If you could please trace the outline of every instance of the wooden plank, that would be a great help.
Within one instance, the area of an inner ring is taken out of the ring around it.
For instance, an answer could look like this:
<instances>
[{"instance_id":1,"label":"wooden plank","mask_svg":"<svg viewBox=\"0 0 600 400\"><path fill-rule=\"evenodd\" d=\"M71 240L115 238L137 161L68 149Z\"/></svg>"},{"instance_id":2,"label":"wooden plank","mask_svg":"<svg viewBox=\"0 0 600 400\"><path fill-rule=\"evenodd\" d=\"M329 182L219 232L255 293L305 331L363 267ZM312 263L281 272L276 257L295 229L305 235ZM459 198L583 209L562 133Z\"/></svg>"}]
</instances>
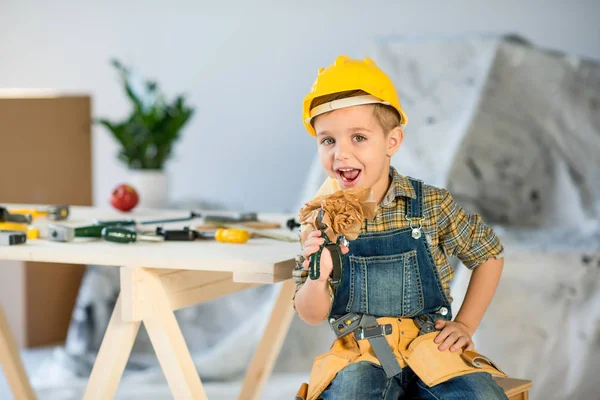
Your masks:
<instances>
[{"instance_id":1,"label":"wooden plank","mask_svg":"<svg viewBox=\"0 0 600 400\"><path fill-rule=\"evenodd\" d=\"M141 321L152 311L150 299L152 294L147 293L147 281L155 278L159 279L168 298L171 310L175 310L214 299L232 293L261 285L254 283L238 283L232 282L232 272L226 272L177 270L170 270L166 273L162 270L141 268L122 267L120 275L121 279L121 287L122 311L123 319L127 321Z\"/></svg>"},{"instance_id":2,"label":"wooden plank","mask_svg":"<svg viewBox=\"0 0 600 400\"><path fill-rule=\"evenodd\" d=\"M83 400L101 400L112 399L114 396L134 344L140 325L140 321L129 322L122 320L121 296L119 296L105 334L89 380Z\"/></svg>"},{"instance_id":3,"label":"wooden plank","mask_svg":"<svg viewBox=\"0 0 600 400\"><path fill-rule=\"evenodd\" d=\"M147 315L143 321L172 394L176 400L206 400L207 397L186 344L170 305L168 297L158 277L148 274L149 279L145 279L146 292L152 304L152 312Z\"/></svg>"},{"instance_id":4,"label":"wooden plank","mask_svg":"<svg viewBox=\"0 0 600 400\"><path fill-rule=\"evenodd\" d=\"M508 398L518 395L527 391L532 388L532 382L529 380L525 380L510 378L494 377L495 382L504 390Z\"/></svg>"},{"instance_id":5,"label":"wooden plank","mask_svg":"<svg viewBox=\"0 0 600 400\"><path fill-rule=\"evenodd\" d=\"M0 259L75 264L83 264L138 267L142 266L148 268L197 270L268 274L289 274L282 279L290 279L294 261L293 256L299 252L299 244L263 238L250 240L244 244L234 244L222 243L212 240L199 240L192 242L168 242L156 243L142 242L127 244L111 243L96 239L77 238L73 243L62 243L45 240L30 240L27 244L20 246L6 246L0 249ZM123 219L123 215L114 210L94 207L71 207L71 215L68 221L61 222L61 225L73 227L89 224L95 219ZM186 216L186 212L174 210L134 210L127 216L141 221L149 219L179 217ZM35 221L34 225L40 229L42 236L47 235L48 220L41 218ZM191 223L185 222L164 224L166 229L176 229ZM7 204L13 209L40 205ZM279 263L286 263L292 267L279 270ZM285 215L279 215L273 222L285 221ZM294 235L288 229L280 229L281 234ZM139 228L152 230L154 225L144 225Z\"/></svg>"},{"instance_id":6,"label":"wooden plank","mask_svg":"<svg viewBox=\"0 0 600 400\"><path fill-rule=\"evenodd\" d=\"M250 288L260 286L260 284L252 283L240 283L232 282L230 278L222 281L214 282L204 285L199 285L195 287L176 292L169 295L169 299L172 310L175 310L208 301L236 292Z\"/></svg>"},{"instance_id":7,"label":"wooden plank","mask_svg":"<svg viewBox=\"0 0 600 400\"><path fill-rule=\"evenodd\" d=\"M13 336L4 313L2 306L0 306L0 364L4 371L7 380L15 399L32 400L37 398L29 382L27 374L21 361L19 350Z\"/></svg>"},{"instance_id":8,"label":"wooden plank","mask_svg":"<svg viewBox=\"0 0 600 400\"><path fill-rule=\"evenodd\" d=\"M294 314L292 303L295 286L292 280L288 280L283 283L280 292L273 309L268 323L245 377L241 392L238 398L240 400L258 400L271 373L292 321Z\"/></svg>"},{"instance_id":9,"label":"wooden plank","mask_svg":"<svg viewBox=\"0 0 600 400\"><path fill-rule=\"evenodd\" d=\"M121 267L120 269L121 305L121 315L123 320L131 322L138 321L142 321L147 312L150 305L144 295L144 278L146 274L143 268Z\"/></svg>"},{"instance_id":10,"label":"wooden plank","mask_svg":"<svg viewBox=\"0 0 600 400\"><path fill-rule=\"evenodd\" d=\"M282 282L289 279L292 275L292 272L295 266L295 260L292 259L276 263L273 267L272 271L266 272L262 271L242 270L233 271L233 278L234 282L247 283L255 282L256 283L266 283L264 284Z\"/></svg>"}]
</instances>

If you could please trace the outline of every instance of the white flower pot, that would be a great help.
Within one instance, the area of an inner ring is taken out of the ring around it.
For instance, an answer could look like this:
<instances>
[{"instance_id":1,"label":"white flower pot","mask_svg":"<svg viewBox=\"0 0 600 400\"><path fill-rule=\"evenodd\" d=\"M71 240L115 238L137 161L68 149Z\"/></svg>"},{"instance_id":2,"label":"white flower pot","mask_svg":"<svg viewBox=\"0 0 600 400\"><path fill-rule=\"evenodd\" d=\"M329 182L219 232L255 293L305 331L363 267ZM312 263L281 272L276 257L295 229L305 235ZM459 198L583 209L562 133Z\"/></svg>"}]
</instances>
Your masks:
<instances>
[{"instance_id":1,"label":"white flower pot","mask_svg":"<svg viewBox=\"0 0 600 400\"><path fill-rule=\"evenodd\" d=\"M163 170L129 170L129 182L139 194L139 203L137 207L144 208L168 208L168 182L166 172Z\"/></svg>"}]
</instances>

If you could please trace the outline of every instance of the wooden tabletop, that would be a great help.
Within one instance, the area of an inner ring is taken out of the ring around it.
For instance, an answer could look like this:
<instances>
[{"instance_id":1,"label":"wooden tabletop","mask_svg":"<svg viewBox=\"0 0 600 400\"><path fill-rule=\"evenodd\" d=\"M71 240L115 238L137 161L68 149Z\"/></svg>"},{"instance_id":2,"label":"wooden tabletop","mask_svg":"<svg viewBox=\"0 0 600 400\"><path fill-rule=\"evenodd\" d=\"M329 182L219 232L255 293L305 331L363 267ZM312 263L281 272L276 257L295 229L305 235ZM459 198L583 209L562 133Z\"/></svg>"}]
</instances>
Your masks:
<instances>
[{"instance_id":1,"label":"wooden tabletop","mask_svg":"<svg viewBox=\"0 0 600 400\"><path fill-rule=\"evenodd\" d=\"M290 278L295 256L300 250L299 242L293 243L264 238L250 239L246 244L236 244L222 243L212 240L198 240L191 242L139 242L127 244L112 243L97 239L77 238L72 243L56 242L43 239L47 234L47 223L63 224L74 227L88 225L95 219L121 219L132 218L139 222L155 219L184 217L190 215L188 210L136 210L130 213L123 213L107 208L81 207L70 207L71 214L68 221L54 222L39 217L33 224L40 229L42 238L28 241L23 245L0 246L0 260L15 260L57 263L85 264L138 267L232 272L239 277L238 281L266 282L276 282ZM259 220L281 223L282 229L268 230L294 238L295 234L285 227L285 222L292 215L272 214L260 214ZM185 226L192 228L202 223L202 219L196 219L191 221L163 224L164 229L176 229ZM153 230L158 225L141 225L144 230ZM28 207L26 205L2 205L8 208Z\"/></svg>"}]
</instances>

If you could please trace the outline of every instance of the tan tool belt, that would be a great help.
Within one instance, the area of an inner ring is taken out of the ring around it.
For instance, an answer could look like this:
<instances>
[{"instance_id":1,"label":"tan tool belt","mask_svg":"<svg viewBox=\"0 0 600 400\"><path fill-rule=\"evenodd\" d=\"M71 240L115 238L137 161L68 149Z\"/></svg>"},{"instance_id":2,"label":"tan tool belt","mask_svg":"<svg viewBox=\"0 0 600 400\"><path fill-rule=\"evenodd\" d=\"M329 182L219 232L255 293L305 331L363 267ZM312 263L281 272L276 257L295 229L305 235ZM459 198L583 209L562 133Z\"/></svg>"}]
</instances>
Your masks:
<instances>
[{"instance_id":1,"label":"tan tool belt","mask_svg":"<svg viewBox=\"0 0 600 400\"><path fill-rule=\"evenodd\" d=\"M392 332L385 337L398 362L402 368L409 366L424 383L431 387L455 377L478 372L487 372L493 375L506 377L505 373L498 369L491 360L475 351L440 351L437 344L433 341L439 332L433 332L419 336L419 329L412 319L402 319L387 317L377 318L379 325L392 324ZM335 340L328 352L316 357L311 372L308 388L308 400L316 400L341 370L351 364L363 361L370 362L377 365L381 365L367 339L356 340L354 335L347 335Z\"/></svg>"}]
</instances>

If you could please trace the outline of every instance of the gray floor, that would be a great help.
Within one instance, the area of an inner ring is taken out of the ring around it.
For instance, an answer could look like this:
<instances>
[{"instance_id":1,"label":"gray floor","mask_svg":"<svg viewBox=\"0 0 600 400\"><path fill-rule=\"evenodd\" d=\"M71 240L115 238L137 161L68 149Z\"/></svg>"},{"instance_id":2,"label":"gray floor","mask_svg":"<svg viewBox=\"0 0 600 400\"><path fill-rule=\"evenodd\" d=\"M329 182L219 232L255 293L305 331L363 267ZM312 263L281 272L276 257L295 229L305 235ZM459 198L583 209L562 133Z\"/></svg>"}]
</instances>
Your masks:
<instances>
[{"instance_id":1,"label":"gray floor","mask_svg":"<svg viewBox=\"0 0 600 400\"><path fill-rule=\"evenodd\" d=\"M146 377L141 380L122 380L114 400L155 400L172 399L163 375L157 370L154 376ZM261 399L270 400L293 399L300 383L306 380L307 376L295 374L274 374L263 392ZM57 388L36 389L39 400L77 400L82 398L85 382L65 382L64 386ZM208 383L204 385L208 398L212 400L227 400L236 399L241 387L241 382L225 382L223 383ZM44 348L22 351L22 358L28 374L32 376L40 365L50 356L52 349ZM0 400L14 399L4 375L0 373Z\"/></svg>"},{"instance_id":2,"label":"gray floor","mask_svg":"<svg viewBox=\"0 0 600 400\"><path fill-rule=\"evenodd\" d=\"M47 348L40 348L42 349L29 350L22 352L22 359L28 374L31 375L39 364L50 355L52 350ZM4 400L7 399L14 399L3 372L0 375L0 399Z\"/></svg>"}]
</instances>

